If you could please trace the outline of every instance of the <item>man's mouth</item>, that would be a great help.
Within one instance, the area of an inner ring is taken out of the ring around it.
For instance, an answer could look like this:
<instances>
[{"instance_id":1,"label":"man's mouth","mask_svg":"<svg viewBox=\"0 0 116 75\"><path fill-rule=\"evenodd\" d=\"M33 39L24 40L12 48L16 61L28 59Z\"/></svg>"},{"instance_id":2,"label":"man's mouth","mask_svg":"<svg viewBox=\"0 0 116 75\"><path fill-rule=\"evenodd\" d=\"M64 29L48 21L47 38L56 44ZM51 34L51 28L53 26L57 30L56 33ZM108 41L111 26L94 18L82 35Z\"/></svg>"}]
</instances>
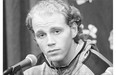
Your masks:
<instances>
[{"instance_id":1,"label":"man's mouth","mask_svg":"<svg viewBox=\"0 0 116 75\"><path fill-rule=\"evenodd\" d=\"M48 53L51 53L59 51L61 49L52 49L54 50L49 50Z\"/></svg>"}]
</instances>

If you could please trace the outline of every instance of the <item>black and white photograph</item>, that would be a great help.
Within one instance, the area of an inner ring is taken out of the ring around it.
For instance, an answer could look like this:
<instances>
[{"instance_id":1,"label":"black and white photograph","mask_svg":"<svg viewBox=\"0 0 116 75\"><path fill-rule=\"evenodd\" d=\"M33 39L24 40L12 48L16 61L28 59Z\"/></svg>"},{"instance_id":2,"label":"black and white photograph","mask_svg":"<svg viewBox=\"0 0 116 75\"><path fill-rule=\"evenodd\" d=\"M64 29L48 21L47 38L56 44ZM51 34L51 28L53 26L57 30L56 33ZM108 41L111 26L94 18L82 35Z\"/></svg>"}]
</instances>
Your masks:
<instances>
[{"instance_id":1,"label":"black and white photograph","mask_svg":"<svg viewBox=\"0 0 116 75\"><path fill-rule=\"evenodd\" d=\"M113 0L4 0L2 1L3 5L3 44L3 75L114 75L113 73L114 69L113 58L114 42L113 44L114 25L113 21L114 17L113 12Z\"/></svg>"}]
</instances>

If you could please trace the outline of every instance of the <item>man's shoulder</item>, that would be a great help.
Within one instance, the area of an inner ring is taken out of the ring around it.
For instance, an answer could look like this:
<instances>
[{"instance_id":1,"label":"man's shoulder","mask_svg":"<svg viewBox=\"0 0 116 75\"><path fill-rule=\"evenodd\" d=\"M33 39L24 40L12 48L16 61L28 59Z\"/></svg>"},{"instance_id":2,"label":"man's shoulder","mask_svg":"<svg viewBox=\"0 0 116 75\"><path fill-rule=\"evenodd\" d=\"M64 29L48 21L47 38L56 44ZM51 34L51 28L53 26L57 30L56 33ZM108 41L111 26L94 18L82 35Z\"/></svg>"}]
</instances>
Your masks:
<instances>
[{"instance_id":1,"label":"man's shoulder","mask_svg":"<svg viewBox=\"0 0 116 75\"><path fill-rule=\"evenodd\" d=\"M43 63L43 64L32 67L28 69L23 72L24 75L36 75L40 74L41 75L45 66L45 63Z\"/></svg>"},{"instance_id":2,"label":"man's shoulder","mask_svg":"<svg viewBox=\"0 0 116 75\"><path fill-rule=\"evenodd\" d=\"M96 44L91 41L85 41L85 44L83 48L83 51L81 52L79 60L87 67L91 70L94 74L99 75L104 72L105 72L105 71L108 67L112 66L112 63L100 53L96 45Z\"/></svg>"},{"instance_id":3,"label":"man's shoulder","mask_svg":"<svg viewBox=\"0 0 116 75\"><path fill-rule=\"evenodd\" d=\"M90 70L91 68L91 71L97 75L99 75L104 72L105 72L105 71L108 67L112 66L112 63L100 53L97 51L92 49L89 51L89 55L87 57L83 62L84 66L85 64Z\"/></svg>"},{"instance_id":4,"label":"man's shoulder","mask_svg":"<svg viewBox=\"0 0 116 75\"><path fill-rule=\"evenodd\" d=\"M112 66L112 63L105 57L100 53L98 48L97 48L96 44L91 41L86 41L86 45L85 45L83 53L84 53L84 54L87 58L86 57L85 61L89 61L90 57L91 59L92 60L96 62L97 65L98 62L103 63L103 62L107 64L108 66Z\"/></svg>"}]
</instances>

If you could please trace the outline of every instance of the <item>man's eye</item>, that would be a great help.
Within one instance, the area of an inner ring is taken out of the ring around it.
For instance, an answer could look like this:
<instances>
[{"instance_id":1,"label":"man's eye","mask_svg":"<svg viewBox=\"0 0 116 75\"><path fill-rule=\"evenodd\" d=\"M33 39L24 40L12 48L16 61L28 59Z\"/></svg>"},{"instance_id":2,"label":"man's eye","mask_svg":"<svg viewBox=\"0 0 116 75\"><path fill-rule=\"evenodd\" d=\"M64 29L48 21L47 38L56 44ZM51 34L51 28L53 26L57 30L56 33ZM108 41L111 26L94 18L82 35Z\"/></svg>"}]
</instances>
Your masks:
<instances>
[{"instance_id":1,"label":"man's eye","mask_svg":"<svg viewBox=\"0 0 116 75\"><path fill-rule=\"evenodd\" d=\"M57 30L53 33L58 34L62 33L61 32L60 30Z\"/></svg>"},{"instance_id":2,"label":"man's eye","mask_svg":"<svg viewBox=\"0 0 116 75\"><path fill-rule=\"evenodd\" d=\"M41 39L45 37L47 35L43 34L38 34L37 37Z\"/></svg>"}]
</instances>

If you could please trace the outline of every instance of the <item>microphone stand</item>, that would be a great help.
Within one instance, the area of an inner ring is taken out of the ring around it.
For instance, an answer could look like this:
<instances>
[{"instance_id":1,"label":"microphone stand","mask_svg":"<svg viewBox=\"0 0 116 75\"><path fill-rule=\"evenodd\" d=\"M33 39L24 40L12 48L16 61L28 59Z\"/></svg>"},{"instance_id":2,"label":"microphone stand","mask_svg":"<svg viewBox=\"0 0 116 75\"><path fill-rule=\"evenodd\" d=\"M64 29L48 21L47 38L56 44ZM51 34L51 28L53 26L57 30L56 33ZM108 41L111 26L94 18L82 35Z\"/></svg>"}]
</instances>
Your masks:
<instances>
[{"instance_id":1,"label":"microphone stand","mask_svg":"<svg viewBox=\"0 0 116 75\"><path fill-rule=\"evenodd\" d=\"M21 66L19 65L17 66L13 68L14 67L10 67L2 73L4 74L2 75L15 75L21 68Z\"/></svg>"}]
</instances>

